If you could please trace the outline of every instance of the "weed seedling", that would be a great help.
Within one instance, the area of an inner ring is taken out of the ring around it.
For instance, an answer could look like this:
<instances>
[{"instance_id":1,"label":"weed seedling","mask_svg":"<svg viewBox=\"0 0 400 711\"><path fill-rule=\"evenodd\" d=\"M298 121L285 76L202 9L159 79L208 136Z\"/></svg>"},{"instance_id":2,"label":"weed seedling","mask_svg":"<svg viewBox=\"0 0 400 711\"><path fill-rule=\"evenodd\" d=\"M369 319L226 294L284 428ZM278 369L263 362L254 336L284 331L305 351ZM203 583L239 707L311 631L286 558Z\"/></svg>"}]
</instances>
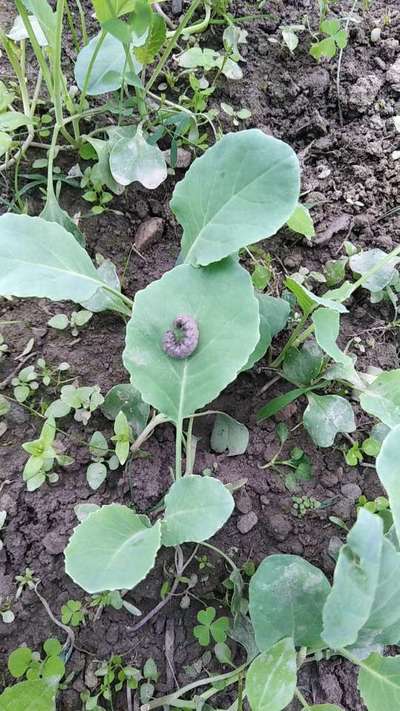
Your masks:
<instances>
[{"instance_id":1,"label":"weed seedling","mask_svg":"<svg viewBox=\"0 0 400 711\"><path fill-rule=\"evenodd\" d=\"M85 625L86 619L87 611L80 601L76 600L68 600L67 603L62 606L61 611L61 619L63 624L70 625L73 627L78 627L81 625Z\"/></svg>"},{"instance_id":2,"label":"weed seedling","mask_svg":"<svg viewBox=\"0 0 400 711\"><path fill-rule=\"evenodd\" d=\"M93 315L92 312L85 309L78 311L72 311L72 312L69 318L64 314L56 314L48 321L48 325L53 328L59 330L63 330L70 328L72 336L77 337L79 334L79 329L81 329L89 322Z\"/></svg>"},{"instance_id":3,"label":"weed seedling","mask_svg":"<svg viewBox=\"0 0 400 711\"><path fill-rule=\"evenodd\" d=\"M294 512L296 516L302 518L308 513L312 511L317 510L321 507L321 502L311 497L305 496L292 496L293 506Z\"/></svg>"},{"instance_id":4,"label":"weed seedling","mask_svg":"<svg viewBox=\"0 0 400 711\"><path fill-rule=\"evenodd\" d=\"M208 646L212 640L218 643L223 643L226 641L228 632L230 626L228 617L221 617L216 619L216 611L214 607L207 607L206 609L198 612L197 617L199 624L193 628L193 634L201 646Z\"/></svg>"}]
</instances>

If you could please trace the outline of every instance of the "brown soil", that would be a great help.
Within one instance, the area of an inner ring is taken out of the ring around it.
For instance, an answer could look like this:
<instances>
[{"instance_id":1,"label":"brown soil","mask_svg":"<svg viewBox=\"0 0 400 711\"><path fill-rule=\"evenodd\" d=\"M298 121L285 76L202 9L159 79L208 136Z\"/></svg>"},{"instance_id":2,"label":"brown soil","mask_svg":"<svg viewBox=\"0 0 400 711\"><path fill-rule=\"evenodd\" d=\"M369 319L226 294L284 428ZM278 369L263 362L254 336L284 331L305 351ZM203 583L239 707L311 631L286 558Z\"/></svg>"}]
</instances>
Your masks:
<instances>
[{"instance_id":1,"label":"brown soil","mask_svg":"<svg viewBox=\"0 0 400 711\"><path fill-rule=\"evenodd\" d=\"M303 192L313 209L318 239L331 230L332 237L312 248L286 230L264 245L272 254L278 275L296 270L302 265L318 271L329 258L336 258L346 237L359 246L391 248L398 238L399 216L385 214L397 206L400 174L390 155L400 144L390 117L400 112L400 96L387 79L387 71L399 55L400 10L396 1L375 0L351 34L350 43L344 54L340 83L343 126L339 122L335 60L318 64L308 55L309 37L305 32L294 55L269 40L278 36L278 25L301 22L306 12L315 27L315 0L271 1L265 9L275 18L250 23L243 80L237 83L224 81L216 98L253 111L246 127L256 126L290 143L299 154L303 165ZM0 440L0 506L8 515L0 558L0 601L11 600L16 619L12 625L0 624L0 685L9 653L23 642L36 649L48 637L60 634L33 592L26 592L15 602L15 576L30 566L41 581L41 590L57 618L66 599L86 599L82 591L65 575L62 552L76 522L73 507L80 501L133 503L142 513L158 502L167 488L174 455L174 438L171 426L160 427L146 445L149 458L135 460L126 472L118 471L95 493L86 485L85 470L90 460L87 446L76 440L87 441L95 428L111 435L110 423L100 415L93 416L85 430L70 419L62 422L68 436L60 436L75 463L63 473L58 485L27 493L21 477L25 456L20 444L35 437L41 422L21 407L14 404L7 418L8 428ZM272 552L299 554L331 575L334 563L327 550L332 536L342 537L342 532L328 521L335 514L350 523L354 517L357 492L373 497L380 493L373 469L346 467L340 449L316 450L302 428L294 430L284 454L293 446L301 446L312 459L314 478L298 490L321 501L332 500L329 506L299 519L293 515L292 500L280 475L258 468L272 457L277 447L272 420L257 427L254 414L267 398L258 394L270 376L262 362L226 390L214 405L245 423L250 429L250 445L245 455L233 458L212 453L209 442L212 420L200 419L195 434L200 437L196 471L213 466L223 482L248 481L236 496L237 509L215 542L242 563L249 558L257 562ZM179 684L189 679L185 667L203 654L191 631L201 601L220 607L224 596L220 583L228 574L220 558L209 556L214 568L200 571L196 562L190 570L200 576L189 610L181 610L179 596L137 634L130 633L137 620L124 611L106 609L95 623L92 618L77 634L77 645L67 669L76 673L69 689L60 693L59 708L66 711L80 708L79 694L85 687L93 662L127 650L124 661L140 668L149 656L156 658L161 674L156 694L175 689L174 673ZM126 293L133 294L174 266L181 234L168 207L174 183L184 172L179 172L154 193L133 186L113 202L114 212L83 222L90 254L100 253L114 261L121 274L126 267ZM0 381L16 367L16 359L32 336L35 340L34 350L53 365L67 360L80 385L99 384L104 394L112 385L128 380L121 362L124 334L124 321L111 314L96 315L77 339L47 327L47 321L61 306L41 300L1 302L0 319L18 321L17 325L1 328L11 351L0 367ZM385 305L371 306L366 294L357 294L344 324L343 343L356 334L369 339L365 354L359 354L359 366L399 367L398 347L392 330L376 330L387 322L389 311ZM340 659L307 666L301 677L302 690L309 701L339 703L349 711L362 711L354 671ZM127 597L145 613L158 602L162 584L172 567L172 551L161 553L156 569ZM163 235L140 256L131 250L136 228L149 216L161 216L166 223ZM370 33L389 12L391 19L377 44L370 42ZM302 402L283 413L291 427L301 420ZM78 192L63 191L64 206L72 212L77 210ZM234 2L237 16L254 12L254 2ZM256 524L245 534L249 511L255 513ZM268 391L268 398L280 393L285 386L280 382ZM120 698L113 708L126 709L126 698ZM367 431L368 421L359 415L359 425ZM164 654L167 641L173 672ZM214 32L209 42L220 43L219 32ZM41 391L44 400L50 400L52 392ZM71 304L61 304L63 312L72 310Z\"/></svg>"}]
</instances>

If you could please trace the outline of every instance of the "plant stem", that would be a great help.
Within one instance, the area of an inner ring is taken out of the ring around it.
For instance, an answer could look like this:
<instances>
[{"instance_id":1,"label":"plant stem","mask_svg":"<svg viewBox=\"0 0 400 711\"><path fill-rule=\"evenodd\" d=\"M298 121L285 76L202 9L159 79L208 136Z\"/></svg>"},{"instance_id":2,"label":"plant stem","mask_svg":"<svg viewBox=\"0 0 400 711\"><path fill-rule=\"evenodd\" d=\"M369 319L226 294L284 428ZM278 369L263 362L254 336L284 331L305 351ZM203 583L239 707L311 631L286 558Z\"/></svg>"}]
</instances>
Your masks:
<instances>
[{"instance_id":1,"label":"plant stem","mask_svg":"<svg viewBox=\"0 0 400 711\"><path fill-rule=\"evenodd\" d=\"M158 415L154 415L143 431L141 433L136 439L133 444L131 448L132 453L138 450L151 434L156 427L160 424L165 423L169 421L167 417L160 413Z\"/></svg>"},{"instance_id":2,"label":"plant stem","mask_svg":"<svg viewBox=\"0 0 400 711\"><path fill-rule=\"evenodd\" d=\"M92 72L97 56L104 41L106 37L107 33L104 29L102 29L91 58L88 67L85 77L84 83L81 94L80 101L79 105L80 111L83 111L83 107L87 92L88 87Z\"/></svg>"},{"instance_id":3,"label":"plant stem","mask_svg":"<svg viewBox=\"0 0 400 711\"><path fill-rule=\"evenodd\" d=\"M250 661L248 661L233 671L223 674L212 676L193 682L170 694L150 701L150 702L141 706L141 711L150 711L164 705L174 705L174 701L178 700L182 696L197 688L204 686L212 685L220 681L229 681L229 683L234 683L238 679L241 672L245 670L250 663Z\"/></svg>"},{"instance_id":4,"label":"plant stem","mask_svg":"<svg viewBox=\"0 0 400 711\"><path fill-rule=\"evenodd\" d=\"M298 688L296 688L295 691L295 695L297 698L301 703L304 709L305 709L308 711L310 711L310 707L308 703Z\"/></svg>"},{"instance_id":5,"label":"plant stem","mask_svg":"<svg viewBox=\"0 0 400 711\"><path fill-rule=\"evenodd\" d=\"M77 5L81 24L82 41L84 46L87 44L88 40L85 17L84 11L81 3L80 0L75 0Z\"/></svg>"},{"instance_id":6,"label":"plant stem","mask_svg":"<svg viewBox=\"0 0 400 711\"><path fill-rule=\"evenodd\" d=\"M217 547L213 545L208 542L203 541L199 545L206 547L212 550L218 554L225 559L225 560L234 571L238 570L236 564L232 561L230 557Z\"/></svg>"},{"instance_id":7,"label":"plant stem","mask_svg":"<svg viewBox=\"0 0 400 711\"><path fill-rule=\"evenodd\" d=\"M175 47L177 42L183 31L188 24L192 16L202 1L203 0L193 0L167 45L161 57L148 82L144 90L144 97L147 94L154 84L168 60L171 53Z\"/></svg>"},{"instance_id":8,"label":"plant stem","mask_svg":"<svg viewBox=\"0 0 400 711\"><path fill-rule=\"evenodd\" d=\"M279 356L271 363L271 368L277 368L282 363L285 358L287 352L295 343L302 333L304 327L309 317L308 313L302 316L298 324L295 328L281 352Z\"/></svg>"},{"instance_id":9,"label":"plant stem","mask_svg":"<svg viewBox=\"0 0 400 711\"><path fill-rule=\"evenodd\" d=\"M176 424L176 433L175 456L175 479L177 480L182 477L182 444L183 426L183 422L182 418L179 418Z\"/></svg>"}]
</instances>

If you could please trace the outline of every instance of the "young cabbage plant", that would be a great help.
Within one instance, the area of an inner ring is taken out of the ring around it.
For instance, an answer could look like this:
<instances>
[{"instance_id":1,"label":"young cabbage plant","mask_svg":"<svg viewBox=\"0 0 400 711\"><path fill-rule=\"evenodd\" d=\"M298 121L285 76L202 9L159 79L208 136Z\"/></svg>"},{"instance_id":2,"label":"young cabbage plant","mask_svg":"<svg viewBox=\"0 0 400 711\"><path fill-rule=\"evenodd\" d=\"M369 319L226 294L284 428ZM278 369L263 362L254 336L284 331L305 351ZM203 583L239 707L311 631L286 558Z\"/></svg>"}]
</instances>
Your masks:
<instances>
[{"instance_id":1,"label":"young cabbage plant","mask_svg":"<svg viewBox=\"0 0 400 711\"><path fill-rule=\"evenodd\" d=\"M151 569L160 546L175 546L185 542L202 542L214 535L231 514L234 504L231 492L217 479L190 474L182 475L182 450L184 422L189 421L188 434L196 411L208 404L244 369L250 367L265 354L273 335L285 325L289 307L280 299L256 294L250 275L238 262L237 251L271 235L286 223L296 208L299 195L299 164L290 146L255 129L226 136L194 163L174 192L171 207L183 229L180 264L136 295L133 312L127 327L124 363L143 401L161 413L144 429L148 432L159 422L171 421L176 427L175 480L165 498L165 511L155 523L120 504L104 506L90 514L75 530L65 552L66 570L75 581L90 593L134 587ZM0 218L0 293L88 302L96 294L106 294L119 303L132 304L118 289L107 284L77 241L61 227L27 216L7 215ZM114 402L116 453L120 460L126 459L130 436L128 418Z\"/></svg>"}]
</instances>

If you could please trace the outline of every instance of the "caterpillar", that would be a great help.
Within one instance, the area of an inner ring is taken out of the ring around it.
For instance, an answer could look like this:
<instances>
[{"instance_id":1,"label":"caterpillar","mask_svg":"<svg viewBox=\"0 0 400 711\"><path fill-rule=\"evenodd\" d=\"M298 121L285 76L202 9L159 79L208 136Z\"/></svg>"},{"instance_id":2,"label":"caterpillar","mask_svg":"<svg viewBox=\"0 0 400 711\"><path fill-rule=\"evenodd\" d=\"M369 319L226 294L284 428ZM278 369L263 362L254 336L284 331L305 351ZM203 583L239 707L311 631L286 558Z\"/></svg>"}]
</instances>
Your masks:
<instances>
[{"instance_id":1,"label":"caterpillar","mask_svg":"<svg viewBox=\"0 0 400 711\"><path fill-rule=\"evenodd\" d=\"M188 315L178 315L173 322L172 329L167 330L164 334L162 340L162 347L165 353L172 358L183 359L189 357L196 350L199 339L199 331L197 323L194 318Z\"/></svg>"}]
</instances>

